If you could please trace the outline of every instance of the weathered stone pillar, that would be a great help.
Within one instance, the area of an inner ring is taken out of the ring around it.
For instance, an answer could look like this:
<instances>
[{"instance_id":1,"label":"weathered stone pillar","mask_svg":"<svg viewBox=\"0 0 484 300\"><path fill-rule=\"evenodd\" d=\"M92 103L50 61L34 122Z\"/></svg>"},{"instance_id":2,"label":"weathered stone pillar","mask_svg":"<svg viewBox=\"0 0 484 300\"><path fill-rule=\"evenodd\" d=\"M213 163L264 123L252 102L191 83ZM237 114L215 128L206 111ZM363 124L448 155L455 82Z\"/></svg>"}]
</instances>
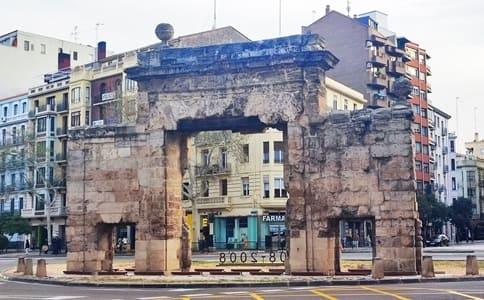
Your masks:
<instances>
[{"instance_id":1,"label":"weathered stone pillar","mask_svg":"<svg viewBox=\"0 0 484 300\"><path fill-rule=\"evenodd\" d=\"M377 257L373 258L372 272L371 275L373 279L380 279L384 278L384 264L382 259Z\"/></svg>"},{"instance_id":2,"label":"weathered stone pillar","mask_svg":"<svg viewBox=\"0 0 484 300\"><path fill-rule=\"evenodd\" d=\"M46 260L44 259L39 259L37 260L36 277L47 277L46 262Z\"/></svg>"},{"instance_id":3,"label":"weathered stone pillar","mask_svg":"<svg viewBox=\"0 0 484 300\"><path fill-rule=\"evenodd\" d=\"M467 255L466 260L466 275L479 275L479 268L478 261L476 255Z\"/></svg>"},{"instance_id":4,"label":"weathered stone pillar","mask_svg":"<svg viewBox=\"0 0 484 300\"><path fill-rule=\"evenodd\" d=\"M25 261L24 257L19 257L17 263L17 268L16 272L19 273L23 273L25 270Z\"/></svg>"},{"instance_id":5,"label":"weathered stone pillar","mask_svg":"<svg viewBox=\"0 0 484 300\"><path fill-rule=\"evenodd\" d=\"M434 267L433 263L432 256L423 256L422 271L422 272L421 276L427 278L431 277L435 277Z\"/></svg>"},{"instance_id":6,"label":"weathered stone pillar","mask_svg":"<svg viewBox=\"0 0 484 300\"><path fill-rule=\"evenodd\" d=\"M33 264L32 259L28 258L30 259L25 259L25 266L24 275L33 275Z\"/></svg>"}]
</instances>

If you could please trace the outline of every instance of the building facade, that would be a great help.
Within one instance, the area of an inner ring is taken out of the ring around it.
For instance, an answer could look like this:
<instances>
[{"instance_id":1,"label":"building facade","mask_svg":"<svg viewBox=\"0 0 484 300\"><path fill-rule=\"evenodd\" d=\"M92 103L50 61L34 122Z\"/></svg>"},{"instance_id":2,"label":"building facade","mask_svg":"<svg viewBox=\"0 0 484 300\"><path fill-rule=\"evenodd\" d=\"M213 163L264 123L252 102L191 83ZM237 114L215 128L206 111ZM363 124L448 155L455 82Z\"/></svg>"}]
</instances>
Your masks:
<instances>
[{"instance_id":1,"label":"building facade","mask_svg":"<svg viewBox=\"0 0 484 300\"><path fill-rule=\"evenodd\" d=\"M474 135L474 140L470 142L466 142L465 144L465 148L471 153L478 158L483 159L484 159L484 139L479 140L479 134L476 132Z\"/></svg>"},{"instance_id":2,"label":"building facade","mask_svg":"<svg viewBox=\"0 0 484 300\"><path fill-rule=\"evenodd\" d=\"M5 214L16 214L20 215L23 208L30 198L28 182L26 181L27 167L23 158L25 154L25 148L23 142L27 134L29 126L28 121L28 98L26 94L22 94L17 96L0 100L0 107L1 111L0 120L0 131L1 135L0 146L0 153L1 157L0 166L0 215ZM10 238L11 246L19 248L23 247L24 237L16 235Z\"/></svg>"},{"instance_id":3,"label":"building facade","mask_svg":"<svg viewBox=\"0 0 484 300\"><path fill-rule=\"evenodd\" d=\"M284 143L282 132L275 129L267 129L264 133L250 134L226 133L241 146L242 153L233 153L227 148L235 148L221 145L212 138L193 138L188 146L190 150L190 164L193 170L184 176L184 206L190 228L190 235L192 242L192 249L197 250L209 247L215 249L279 249L285 247L285 226L286 204L288 197L283 179ZM362 94L331 78L326 77L326 103L320 103L321 111L346 110L362 109L367 103ZM341 223L342 229L353 234L367 232L366 222L355 221ZM364 237L361 246L365 243Z\"/></svg>"},{"instance_id":4,"label":"building facade","mask_svg":"<svg viewBox=\"0 0 484 300\"><path fill-rule=\"evenodd\" d=\"M6 78L10 79L0 81L0 98L7 97L26 92L30 87L41 85L44 81L44 74L51 72L58 70L59 54L70 57L69 65L63 65L64 68L74 67L95 61L96 57L96 47L81 44L67 41L32 33L17 30L0 36L0 78Z\"/></svg>"}]
</instances>

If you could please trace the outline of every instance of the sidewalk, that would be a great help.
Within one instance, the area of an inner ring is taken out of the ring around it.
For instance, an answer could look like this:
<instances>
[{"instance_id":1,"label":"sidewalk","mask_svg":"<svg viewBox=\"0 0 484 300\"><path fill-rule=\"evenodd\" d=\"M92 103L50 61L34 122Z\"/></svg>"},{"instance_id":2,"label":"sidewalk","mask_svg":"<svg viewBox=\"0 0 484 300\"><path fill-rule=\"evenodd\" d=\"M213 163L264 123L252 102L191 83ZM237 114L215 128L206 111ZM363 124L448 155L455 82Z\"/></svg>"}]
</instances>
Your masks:
<instances>
[{"instance_id":1,"label":"sidewalk","mask_svg":"<svg viewBox=\"0 0 484 300\"><path fill-rule=\"evenodd\" d=\"M419 275L413 276L388 276L379 280L372 279L370 275L308 276L278 275L255 275L248 272L243 272L239 275L210 275L209 272L204 272L199 275L135 275L132 270L123 275L66 275L62 272L66 269L65 263L51 263L47 262L47 278L38 278L34 276L25 276L20 273L16 273L16 268L9 269L0 274L0 278L7 280L48 284L64 285L108 287L127 287L140 288L144 287L159 288L240 287L254 287L307 286L387 284L429 282L448 282L484 280L484 276L470 276L437 273L435 278L423 278ZM121 263L115 261L115 267L131 269L133 261L124 257ZM33 258L33 270L35 275L38 256ZM224 267L227 271L231 268L244 268L242 267Z\"/></svg>"}]
</instances>

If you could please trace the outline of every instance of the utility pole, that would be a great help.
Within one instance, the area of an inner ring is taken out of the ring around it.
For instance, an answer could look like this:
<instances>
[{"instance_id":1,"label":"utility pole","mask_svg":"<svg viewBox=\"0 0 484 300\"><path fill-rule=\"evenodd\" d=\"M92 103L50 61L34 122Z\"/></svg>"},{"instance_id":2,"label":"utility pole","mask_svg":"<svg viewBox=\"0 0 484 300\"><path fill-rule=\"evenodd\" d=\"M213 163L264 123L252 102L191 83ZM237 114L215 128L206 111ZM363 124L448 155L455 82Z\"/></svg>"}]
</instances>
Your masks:
<instances>
[{"instance_id":1,"label":"utility pole","mask_svg":"<svg viewBox=\"0 0 484 300\"><path fill-rule=\"evenodd\" d=\"M212 28L213 30L216 29L216 0L214 0L214 4L213 19L213 26Z\"/></svg>"},{"instance_id":2,"label":"utility pole","mask_svg":"<svg viewBox=\"0 0 484 300\"><path fill-rule=\"evenodd\" d=\"M279 36L281 36L282 32L282 0L279 0Z\"/></svg>"}]
</instances>

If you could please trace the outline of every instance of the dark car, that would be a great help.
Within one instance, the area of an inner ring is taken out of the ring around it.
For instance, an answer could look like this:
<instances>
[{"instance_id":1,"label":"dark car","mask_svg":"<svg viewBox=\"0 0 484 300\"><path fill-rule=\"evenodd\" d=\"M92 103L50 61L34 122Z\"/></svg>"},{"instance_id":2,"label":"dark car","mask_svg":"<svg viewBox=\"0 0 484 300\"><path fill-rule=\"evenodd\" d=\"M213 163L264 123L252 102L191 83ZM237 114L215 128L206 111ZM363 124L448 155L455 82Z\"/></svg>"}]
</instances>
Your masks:
<instances>
[{"instance_id":1,"label":"dark car","mask_svg":"<svg viewBox=\"0 0 484 300\"><path fill-rule=\"evenodd\" d=\"M448 246L449 244L449 238L444 234L440 234L436 236L434 236L434 238L430 240L426 240L425 244L427 245L425 246Z\"/></svg>"}]
</instances>

